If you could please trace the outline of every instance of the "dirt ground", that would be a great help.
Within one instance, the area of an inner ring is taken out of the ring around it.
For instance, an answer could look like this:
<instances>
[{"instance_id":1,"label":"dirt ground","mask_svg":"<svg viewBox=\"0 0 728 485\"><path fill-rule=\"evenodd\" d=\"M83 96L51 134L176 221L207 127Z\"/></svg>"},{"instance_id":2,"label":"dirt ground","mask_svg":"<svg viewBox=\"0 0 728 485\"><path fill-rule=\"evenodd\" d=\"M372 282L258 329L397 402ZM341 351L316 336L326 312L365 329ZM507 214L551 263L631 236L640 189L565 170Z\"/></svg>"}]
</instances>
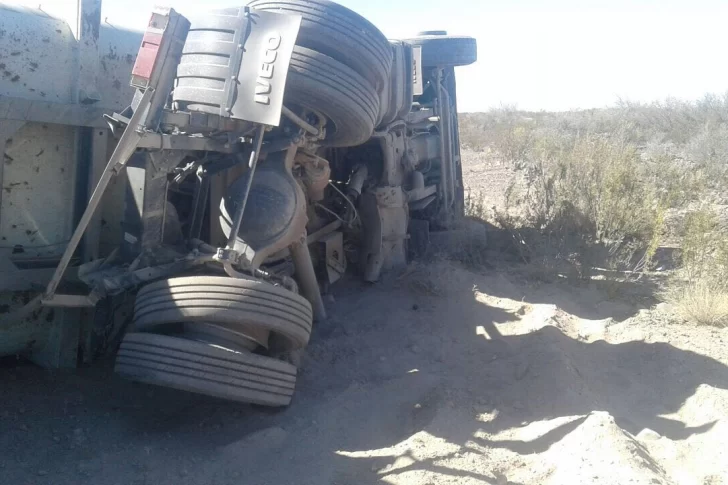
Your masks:
<instances>
[{"instance_id":1,"label":"dirt ground","mask_svg":"<svg viewBox=\"0 0 728 485\"><path fill-rule=\"evenodd\" d=\"M728 484L728 330L680 325L655 298L649 282L602 287L600 282L578 287L565 283L542 284L530 280L519 266L494 260L487 270L477 271L444 262L417 265L376 285L366 285L352 278L339 285L327 299L330 320L315 327L291 407L274 411L116 379L106 364L69 373L45 371L22 363L4 362L0 368L0 484L278 484L497 484ZM491 172L506 177L498 168L466 167L469 176Z\"/></svg>"}]
</instances>

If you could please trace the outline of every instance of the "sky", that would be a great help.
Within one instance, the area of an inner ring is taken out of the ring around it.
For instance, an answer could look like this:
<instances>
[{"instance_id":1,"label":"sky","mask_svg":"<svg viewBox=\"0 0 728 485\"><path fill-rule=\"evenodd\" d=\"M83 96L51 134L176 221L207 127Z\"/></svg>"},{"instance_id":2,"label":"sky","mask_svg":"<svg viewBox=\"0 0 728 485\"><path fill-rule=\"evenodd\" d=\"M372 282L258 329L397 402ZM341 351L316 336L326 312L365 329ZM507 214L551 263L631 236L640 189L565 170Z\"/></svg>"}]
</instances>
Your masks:
<instances>
[{"instance_id":1,"label":"sky","mask_svg":"<svg viewBox=\"0 0 728 485\"><path fill-rule=\"evenodd\" d=\"M391 38L408 37L422 30L447 30L450 34L474 36L478 41L479 59L477 64L457 69L460 112L482 111L505 105L533 111L599 108L612 105L619 99L644 102L668 98L697 99L708 93L728 93L728 28L728 0L337 0L342 4L365 16ZM246 0L214 0L203 2L192 0L104 0L103 17L112 25L142 30L154 4L170 5L182 13L210 6L243 5ZM45 9L68 10L64 3L74 4L74 0L20 0L24 4Z\"/></svg>"}]
</instances>

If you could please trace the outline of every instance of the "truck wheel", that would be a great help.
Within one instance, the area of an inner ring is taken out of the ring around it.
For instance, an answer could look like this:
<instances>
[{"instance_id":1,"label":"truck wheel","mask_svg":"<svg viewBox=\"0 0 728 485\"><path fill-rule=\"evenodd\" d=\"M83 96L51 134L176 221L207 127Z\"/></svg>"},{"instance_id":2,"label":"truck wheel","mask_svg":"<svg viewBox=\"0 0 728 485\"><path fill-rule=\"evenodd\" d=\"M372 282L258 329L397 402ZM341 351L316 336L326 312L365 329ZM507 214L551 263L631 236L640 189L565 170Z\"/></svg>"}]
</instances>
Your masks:
<instances>
[{"instance_id":1,"label":"truck wheel","mask_svg":"<svg viewBox=\"0 0 728 485\"><path fill-rule=\"evenodd\" d=\"M306 299L297 294L261 281L230 278L226 277L194 276L174 278L153 283L142 288L136 298L134 324L136 329L142 331L154 331L164 325L199 322L218 325L220 330L235 331L236 327L242 334L250 334L251 340L259 340L253 332L245 332L246 328L273 332L283 337L292 349L303 348L309 341L313 321L311 305Z\"/></svg>"},{"instance_id":2,"label":"truck wheel","mask_svg":"<svg viewBox=\"0 0 728 485\"><path fill-rule=\"evenodd\" d=\"M448 67L469 65L477 61L477 44L476 39L469 37L443 35L438 33L434 35L425 35L418 37L404 40L414 46L421 46L422 50L422 67ZM434 32L445 32L443 31L431 31Z\"/></svg>"},{"instance_id":3,"label":"truck wheel","mask_svg":"<svg viewBox=\"0 0 728 485\"><path fill-rule=\"evenodd\" d=\"M296 14L303 18L296 44L320 52L346 65L369 81L378 92L388 81L392 60L392 52L387 38L370 22L353 11L339 4L326 0L254 0L248 4L254 9Z\"/></svg>"},{"instance_id":4,"label":"truck wheel","mask_svg":"<svg viewBox=\"0 0 728 485\"><path fill-rule=\"evenodd\" d=\"M238 401L273 406L286 406L290 403L295 387L297 370L293 365L271 358L244 352L237 352L210 345L181 338L145 333L128 333L123 340L116 359L115 372L124 377L143 382Z\"/></svg>"},{"instance_id":5,"label":"truck wheel","mask_svg":"<svg viewBox=\"0 0 728 485\"><path fill-rule=\"evenodd\" d=\"M295 46L289 69L285 102L320 113L328 118L327 135L322 144L331 147L355 146L363 143L371 137L379 111L379 98L376 92L365 79L345 65L321 53L306 48Z\"/></svg>"}]
</instances>

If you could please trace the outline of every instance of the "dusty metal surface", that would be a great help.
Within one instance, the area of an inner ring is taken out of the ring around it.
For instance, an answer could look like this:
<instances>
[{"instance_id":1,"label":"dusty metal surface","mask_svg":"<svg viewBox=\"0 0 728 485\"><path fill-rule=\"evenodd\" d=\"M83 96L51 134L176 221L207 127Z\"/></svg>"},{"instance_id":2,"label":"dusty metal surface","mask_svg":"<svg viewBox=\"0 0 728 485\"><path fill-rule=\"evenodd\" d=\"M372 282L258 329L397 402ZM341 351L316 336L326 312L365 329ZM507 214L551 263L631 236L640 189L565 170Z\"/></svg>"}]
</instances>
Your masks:
<instances>
[{"instance_id":1,"label":"dusty metal surface","mask_svg":"<svg viewBox=\"0 0 728 485\"><path fill-rule=\"evenodd\" d=\"M32 292L0 293L0 348L0 355L24 354L37 364L47 367L58 368L68 368L75 367L77 354L78 340L81 330L79 310L61 310L41 307L39 297L34 298Z\"/></svg>"},{"instance_id":2,"label":"dusty metal surface","mask_svg":"<svg viewBox=\"0 0 728 485\"><path fill-rule=\"evenodd\" d=\"M119 111L126 107L133 95L134 91L129 85L130 74L141 42L142 34L139 32L117 28L102 23L99 33L99 74L97 80L97 86L101 99L96 105L107 109Z\"/></svg>"},{"instance_id":3,"label":"dusty metal surface","mask_svg":"<svg viewBox=\"0 0 728 485\"><path fill-rule=\"evenodd\" d=\"M78 68L76 72L75 86L72 101L83 105L94 104L101 100L101 94L98 90L97 83L99 72L99 42L101 18L101 8L102 0L79 0L78 4L75 34L78 46Z\"/></svg>"},{"instance_id":4,"label":"dusty metal surface","mask_svg":"<svg viewBox=\"0 0 728 485\"><path fill-rule=\"evenodd\" d=\"M106 127L102 118L103 114L110 113L111 109L106 109L92 105L88 106L73 104L67 104L25 99L0 97L0 120L19 121L31 121L41 123L49 123L75 126Z\"/></svg>"},{"instance_id":5,"label":"dusty metal surface","mask_svg":"<svg viewBox=\"0 0 728 485\"><path fill-rule=\"evenodd\" d=\"M0 95L3 99L0 105L0 119L7 118L9 112L17 120L20 113L26 113L25 119L32 121L58 122L70 113L77 119L92 118L100 114L97 110L122 110L133 93L127 83L141 38L140 33L114 27L98 22L100 17L99 0L83 0L84 8L81 24L76 26L71 18L67 21L49 15L42 10L0 4ZM13 100L35 101L42 104L11 104ZM81 110L68 107L80 104ZM73 36L77 30L80 40Z\"/></svg>"},{"instance_id":6,"label":"dusty metal surface","mask_svg":"<svg viewBox=\"0 0 728 485\"><path fill-rule=\"evenodd\" d=\"M7 141L4 153L2 191L0 206L0 237L3 246L24 246L24 250L40 256L59 255L72 233L76 175L76 127L59 125L28 123L19 130Z\"/></svg>"},{"instance_id":7,"label":"dusty metal surface","mask_svg":"<svg viewBox=\"0 0 728 485\"><path fill-rule=\"evenodd\" d=\"M63 21L45 16L41 12L0 5L0 80L0 96L68 104L73 102L71 86L75 83L74 67L77 65L74 53L76 42L68 25Z\"/></svg>"}]
</instances>

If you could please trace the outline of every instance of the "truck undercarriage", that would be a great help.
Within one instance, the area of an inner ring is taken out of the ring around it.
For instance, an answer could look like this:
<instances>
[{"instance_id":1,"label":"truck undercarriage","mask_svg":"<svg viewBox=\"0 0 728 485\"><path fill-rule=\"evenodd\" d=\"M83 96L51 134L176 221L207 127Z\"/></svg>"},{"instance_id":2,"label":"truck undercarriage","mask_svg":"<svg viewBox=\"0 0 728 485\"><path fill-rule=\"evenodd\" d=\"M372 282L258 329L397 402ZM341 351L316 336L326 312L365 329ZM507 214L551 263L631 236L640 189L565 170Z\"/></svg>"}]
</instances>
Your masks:
<instances>
[{"instance_id":1,"label":"truck undercarriage","mask_svg":"<svg viewBox=\"0 0 728 485\"><path fill-rule=\"evenodd\" d=\"M352 11L327 0L253 0L248 6L208 12L189 19L170 9L155 9L128 70L134 92L129 107L103 113L106 129L96 124L77 131L76 155L87 160L85 185L94 189L77 194L75 225L68 241L40 263L39 244L13 244L10 253L2 253L14 274L0 274L0 279L18 277L22 271L44 269L39 281L29 287L4 286L11 303L0 327L0 354L25 354L47 365L63 365L116 350L115 371L132 379L235 400L273 406L289 405L295 386L297 367L315 321L327 318L320 289L338 281L349 269L372 283L388 270L404 265L432 230L447 230L463 216L464 198L460 160L454 68L476 61L475 39L428 31L410 39L389 41L376 27ZM7 145L17 131L37 122L28 108L0 110L6 168L11 155ZM88 84L74 102L83 108L74 111L90 117L99 89ZM99 31L85 26L76 34L99 42ZM34 254L34 267L23 268L17 255ZM119 139L107 159L112 139ZM87 8L101 4L84 0Z\"/></svg>"}]
</instances>

